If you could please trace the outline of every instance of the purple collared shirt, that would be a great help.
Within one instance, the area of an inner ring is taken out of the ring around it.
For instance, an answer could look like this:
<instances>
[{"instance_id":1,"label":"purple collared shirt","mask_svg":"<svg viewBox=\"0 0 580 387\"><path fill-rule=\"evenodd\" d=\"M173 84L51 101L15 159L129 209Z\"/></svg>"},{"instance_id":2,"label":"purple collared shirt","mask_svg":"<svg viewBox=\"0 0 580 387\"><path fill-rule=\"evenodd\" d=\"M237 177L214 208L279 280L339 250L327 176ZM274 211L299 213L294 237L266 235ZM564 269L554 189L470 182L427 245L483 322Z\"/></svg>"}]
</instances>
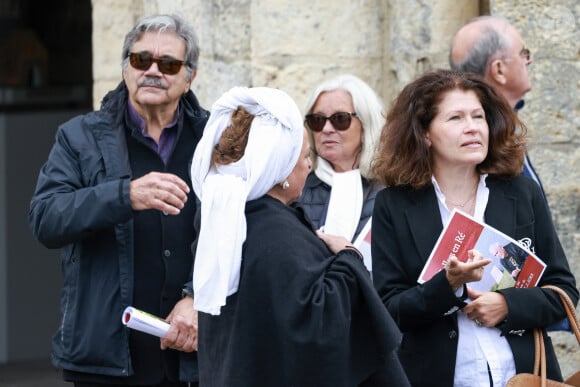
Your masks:
<instances>
[{"instance_id":1,"label":"purple collared shirt","mask_svg":"<svg viewBox=\"0 0 580 387\"><path fill-rule=\"evenodd\" d=\"M145 140L147 145L157 153L162 159L166 165L173 149L177 136L177 122L179 115L179 104L172 121L172 122L162 130L158 143L147 133L145 120L140 116L130 102L128 102L129 121L139 129Z\"/></svg>"}]
</instances>

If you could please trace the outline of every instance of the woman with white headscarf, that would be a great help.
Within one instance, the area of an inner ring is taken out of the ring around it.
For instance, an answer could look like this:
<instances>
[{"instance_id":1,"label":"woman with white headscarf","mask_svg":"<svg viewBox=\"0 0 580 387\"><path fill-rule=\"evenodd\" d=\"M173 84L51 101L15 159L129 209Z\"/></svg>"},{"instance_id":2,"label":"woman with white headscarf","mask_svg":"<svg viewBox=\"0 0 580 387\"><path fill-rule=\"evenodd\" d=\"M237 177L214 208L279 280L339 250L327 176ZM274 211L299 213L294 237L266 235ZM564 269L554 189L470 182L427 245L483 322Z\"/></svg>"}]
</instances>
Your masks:
<instances>
[{"instance_id":1,"label":"woman with white headscarf","mask_svg":"<svg viewBox=\"0 0 580 387\"><path fill-rule=\"evenodd\" d=\"M400 334L374 290L358 252L345 238L321 235L321 240L300 211L290 205L300 195L311 166L309 141L296 104L286 93L275 89L236 87L227 92L215 103L203 136L195 152L192 164L193 187L202 204L194 268L194 305L199 312L199 344L198 349L200 386L353 386L386 385L394 380L396 385L405 386L407 382L395 355Z\"/></svg>"}]
</instances>

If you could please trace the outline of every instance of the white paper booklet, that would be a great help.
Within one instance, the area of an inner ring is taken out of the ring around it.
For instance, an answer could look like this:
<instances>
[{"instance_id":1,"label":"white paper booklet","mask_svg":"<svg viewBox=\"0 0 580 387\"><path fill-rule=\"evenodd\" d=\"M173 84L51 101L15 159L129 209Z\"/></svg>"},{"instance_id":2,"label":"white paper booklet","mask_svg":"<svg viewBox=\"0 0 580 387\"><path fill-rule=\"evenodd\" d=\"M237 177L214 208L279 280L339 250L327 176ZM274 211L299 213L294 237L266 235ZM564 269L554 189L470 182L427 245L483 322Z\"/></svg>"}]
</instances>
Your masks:
<instances>
[{"instance_id":1,"label":"white paper booklet","mask_svg":"<svg viewBox=\"0 0 580 387\"><path fill-rule=\"evenodd\" d=\"M166 321L158 317L143 311L130 306L128 306L124 311L122 315L122 323L129 328L133 329L159 337L164 337L170 326Z\"/></svg>"},{"instance_id":2,"label":"white paper booklet","mask_svg":"<svg viewBox=\"0 0 580 387\"><path fill-rule=\"evenodd\" d=\"M360 251L363 256L363 261L368 271L372 272L371 242L371 236L372 216L367 222L353 243L354 246Z\"/></svg>"}]
</instances>

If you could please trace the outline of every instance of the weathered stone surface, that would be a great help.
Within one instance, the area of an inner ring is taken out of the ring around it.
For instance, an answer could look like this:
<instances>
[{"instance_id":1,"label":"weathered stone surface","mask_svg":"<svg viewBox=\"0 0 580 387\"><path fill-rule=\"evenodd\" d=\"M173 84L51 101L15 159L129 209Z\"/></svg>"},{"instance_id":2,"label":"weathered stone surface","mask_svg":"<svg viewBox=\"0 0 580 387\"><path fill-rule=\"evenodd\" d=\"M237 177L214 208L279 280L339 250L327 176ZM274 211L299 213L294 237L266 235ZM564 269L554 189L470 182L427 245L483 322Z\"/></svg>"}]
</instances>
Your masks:
<instances>
[{"instance_id":1,"label":"weathered stone surface","mask_svg":"<svg viewBox=\"0 0 580 387\"><path fill-rule=\"evenodd\" d=\"M503 15L515 24L532 52L533 63L530 67L533 89L526 97L526 105L520 114L529 129L529 154L548 194L550 204L556 228L569 260L573 272L580 280L580 152L578 148L580 144L580 104L578 89L580 82L580 68L579 53L580 31L577 20L580 10L580 5L576 0L530 1L514 6L514 1L504 0L490 1L491 13ZM568 375L577 368L580 358L577 344L574 336L567 334L553 334L564 375Z\"/></svg>"}]
</instances>

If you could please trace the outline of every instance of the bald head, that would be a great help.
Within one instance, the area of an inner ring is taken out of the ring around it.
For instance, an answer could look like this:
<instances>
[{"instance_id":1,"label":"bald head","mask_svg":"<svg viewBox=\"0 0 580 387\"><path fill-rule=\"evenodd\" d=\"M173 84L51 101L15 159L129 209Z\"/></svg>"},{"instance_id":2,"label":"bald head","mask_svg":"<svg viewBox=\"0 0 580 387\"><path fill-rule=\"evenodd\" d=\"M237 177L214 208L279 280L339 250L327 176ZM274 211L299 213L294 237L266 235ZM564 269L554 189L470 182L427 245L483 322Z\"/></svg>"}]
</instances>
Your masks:
<instances>
[{"instance_id":1,"label":"bald head","mask_svg":"<svg viewBox=\"0 0 580 387\"><path fill-rule=\"evenodd\" d=\"M507 50L510 44L507 32L510 26L509 22L504 18L493 16L482 16L472 20L458 30L453 39L449 58L451 67L456 70L462 71L473 72L485 76L486 65L491 57L497 53Z\"/></svg>"},{"instance_id":2,"label":"bald head","mask_svg":"<svg viewBox=\"0 0 580 387\"><path fill-rule=\"evenodd\" d=\"M449 56L450 67L457 71L476 73L484 77L485 81L493 86L514 106L531 88L528 77L527 67L531 62L530 58L521 63L522 58L518 58L520 51L524 49L522 38L516 29L505 18L497 16L482 16L472 20L460 28L453 38Z\"/></svg>"}]
</instances>

